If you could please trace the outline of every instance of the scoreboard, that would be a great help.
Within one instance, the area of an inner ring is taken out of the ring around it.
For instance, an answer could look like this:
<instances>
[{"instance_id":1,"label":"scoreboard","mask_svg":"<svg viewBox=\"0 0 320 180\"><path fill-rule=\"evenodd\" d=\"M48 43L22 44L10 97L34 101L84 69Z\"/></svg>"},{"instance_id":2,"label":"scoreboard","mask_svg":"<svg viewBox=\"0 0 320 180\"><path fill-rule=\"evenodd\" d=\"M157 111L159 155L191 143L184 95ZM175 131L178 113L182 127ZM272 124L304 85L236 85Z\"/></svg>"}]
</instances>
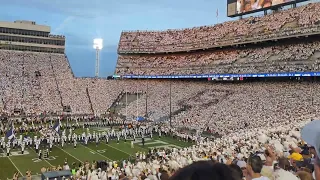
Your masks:
<instances>
[{"instance_id":1,"label":"scoreboard","mask_svg":"<svg viewBox=\"0 0 320 180\"><path fill-rule=\"evenodd\" d=\"M257 12L271 9L275 9L283 6L290 5L306 1L309 1L307 0L227 0L227 16L229 17L233 17L240 16Z\"/></svg>"}]
</instances>

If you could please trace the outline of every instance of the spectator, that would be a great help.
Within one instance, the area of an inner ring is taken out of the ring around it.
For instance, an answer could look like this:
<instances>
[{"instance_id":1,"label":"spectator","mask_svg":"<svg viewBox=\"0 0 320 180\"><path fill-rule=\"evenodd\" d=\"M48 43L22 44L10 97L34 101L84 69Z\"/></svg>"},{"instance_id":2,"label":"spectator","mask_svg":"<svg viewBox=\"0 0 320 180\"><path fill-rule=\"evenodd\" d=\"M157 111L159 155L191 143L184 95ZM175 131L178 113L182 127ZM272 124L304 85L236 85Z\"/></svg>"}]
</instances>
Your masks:
<instances>
[{"instance_id":1,"label":"spectator","mask_svg":"<svg viewBox=\"0 0 320 180\"><path fill-rule=\"evenodd\" d=\"M247 164L247 168L248 174L246 178L247 180L251 179L252 180L270 180L270 179L261 175L261 171L263 166L263 163L261 159L258 155L254 155L250 157L249 158Z\"/></svg>"}]
</instances>

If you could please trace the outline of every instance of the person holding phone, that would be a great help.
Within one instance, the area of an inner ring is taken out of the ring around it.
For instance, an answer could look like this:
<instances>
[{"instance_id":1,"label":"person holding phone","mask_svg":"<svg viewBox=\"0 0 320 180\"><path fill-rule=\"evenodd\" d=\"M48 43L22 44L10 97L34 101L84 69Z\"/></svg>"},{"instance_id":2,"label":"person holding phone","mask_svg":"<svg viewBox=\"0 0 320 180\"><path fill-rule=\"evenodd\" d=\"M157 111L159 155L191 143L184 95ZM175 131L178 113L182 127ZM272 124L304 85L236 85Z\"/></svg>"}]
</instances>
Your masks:
<instances>
[{"instance_id":1,"label":"person holding phone","mask_svg":"<svg viewBox=\"0 0 320 180\"><path fill-rule=\"evenodd\" d=\"M315 120L310 122L304 126L301 132L301 136L304 141L308 143L307 144L313 146L308 149L310 149L310 153L313 154L314 158L313 159L314 170L313 175L315 180L320 180L320 162L319 158L320 152L320 120Z\"/></svg>"}]
</instances>

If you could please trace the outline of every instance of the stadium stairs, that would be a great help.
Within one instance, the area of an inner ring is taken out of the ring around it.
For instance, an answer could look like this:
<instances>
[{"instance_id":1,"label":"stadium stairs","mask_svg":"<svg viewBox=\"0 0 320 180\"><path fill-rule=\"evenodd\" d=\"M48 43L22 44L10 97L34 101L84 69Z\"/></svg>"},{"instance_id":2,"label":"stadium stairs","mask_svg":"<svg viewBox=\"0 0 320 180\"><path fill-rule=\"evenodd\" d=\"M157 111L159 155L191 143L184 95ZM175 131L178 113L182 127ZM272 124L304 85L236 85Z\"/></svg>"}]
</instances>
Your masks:
<instances>
[{"instance_id":1,"label":"stadium stairs","mask_svg":"<svg viewBox=\"0 0 320 180\"><path fill-rule=\"evenodd\" d=\"M121 92L117 97L116 99L112 104L108 110L110 112L116 114L118 113L118 103L123 95L124 93L125 92Z\"/></svg>"},{"instance_id":2,"label":"stadium stairs","mask_svg":"<svg viewBox=\"0 0 320 180\"><path fill-rule=\"evenodd\" d=\"M171 117L178 115L183 112L187 111L193 107L189 105L182 105L182 107L175 111L171 112ZM170 115L165 115L167 116L163 116L156 120L154 120L158 122L165 121L166 121L170 119Z\"/></svg>"},{"instance_id":3,"label":"stadium stairs","mask_svg":"<svg viewBox=\"0 0 320 180\"><path fill-rule=\"evenodd\" d=\"M65 58L70 69L72 74L73 78L76 78L73 71L69 60L67 56L65 54Z\"/></svg>"},{"instance_id":4,"label":"stadium stairs","mask_svg":"<svg viewBox=\"0 0 320 180\"><path fill-rule=\"evenodd\" d=\"M88 87L86 87L86 93L89 101L91 112L92 110L92 114L95 114L94 111L91 99L89 92Z\"/></svg>"},{"instance_id":5,"label":"stadium stairs","mask_svg":"<svg viewBox=\"0 0 320 180\"><path fill-rule=\"evenodd\" d=\"M318 51L314 52L314 54L309 58L312 60L318 60L319 62L320 58L320 51Z\"/></svg>"},{"instance_id":6,"label":"stadium stairs","mask_svg":"<svg viewBox=\"0 0 320 180\"><path fill-rule=\"evenodd\" d=\"M56 77L56 73L53 66L51 57L51 55L49 59L51 67L51 68L53 72L54 77L56 86L56 89L58 92L60 99L61 108L63 109L64 104L63 106L63 104L61 92L59 88L58 82Z\"/></svg>"},{"instance_id":7,"label":"stadium stairs","mask_svg":"<svg viewBox=\"0 0 320 180\"><path fill-rule=\"evenodd\" d=\"M190 100L199 98L203 95L204 95L206 91L207 91L209 90L205 90L201 91L197 93L193 96L189 98L182 100L178 102L178 105L183 106L181 105L185 104L186 101L190 101Z\"/></svg>"},{"instance_id":8,"label":"stadium stairs","mask_svg":"<svg viewBox=\"0 0 320 180\"><path fill-rule=\"evenodd\" d=\"M0 104L0 110L6 109L5 108L5 106L4 101L2 97L2 94L1 96L0 99L1 97Z\"/></svg>"},{"instance_id":9,"label":"stadium stairs","mask_svg":"<svg viewBox=\"0 0 320 180\"><path fill-rule=\"evenodd\" d=\"M126 119L126 115L120 114L120 110L126 107L126 94L125 92L121 92L110 108L111 112L115 112L113 113L118 114L119 117L125 120ZM143 95L143 93L139 93L137 96L137 93L127 93L127 105L129 105L131 103L136 102L138 95L138 99L141 99Z\"/></svg>"}]
</instances>

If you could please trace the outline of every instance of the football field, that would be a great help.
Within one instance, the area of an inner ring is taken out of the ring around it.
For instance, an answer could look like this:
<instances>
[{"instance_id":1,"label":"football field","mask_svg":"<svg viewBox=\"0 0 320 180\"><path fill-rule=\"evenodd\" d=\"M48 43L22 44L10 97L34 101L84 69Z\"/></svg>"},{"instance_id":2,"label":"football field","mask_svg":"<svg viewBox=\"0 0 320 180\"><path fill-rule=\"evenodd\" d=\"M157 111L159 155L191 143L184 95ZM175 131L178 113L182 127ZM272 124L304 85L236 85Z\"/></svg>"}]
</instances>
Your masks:
<instances>
[{"instance_id":1,"label":"football field","mask_svg":"<svg viewBox=\"0 0 320 180\"><path fill-rule=\"evenodd\" d=\"M156 136L151 139L149 138L145 138L145 146L142 146L141 139L137 138L134 144L134 148L131 147L131 140L126 141L122 140L118 143L114 140L110 140L108 144L104 141L101 140L97 147L94 142L90 143L86 146L81 143L78 143L76 149L73 146L73 144L65 144L64 149L60 146L54 146L48 158L44 159L38 159L38 155L33 148L27 147L23 155L21 153L21 149L12 149L9 157L6 156L4 149L0 149L0 180L11 178L15 172L19 172L22 177L28 170L32 171L32 175L40 174L41 167L46 167L46 168L60 165L62 166L66 157L71 169L73 161L78 164L81 162L89 161L89 162L102 160L111 161L117 161L119 162L125 159L134 158L136 152L145 152L152 148L173 147L180 148L192 145L191 143L177 140L170 137L162 137L160 138Z\"/></svg>"}]
</instances>

